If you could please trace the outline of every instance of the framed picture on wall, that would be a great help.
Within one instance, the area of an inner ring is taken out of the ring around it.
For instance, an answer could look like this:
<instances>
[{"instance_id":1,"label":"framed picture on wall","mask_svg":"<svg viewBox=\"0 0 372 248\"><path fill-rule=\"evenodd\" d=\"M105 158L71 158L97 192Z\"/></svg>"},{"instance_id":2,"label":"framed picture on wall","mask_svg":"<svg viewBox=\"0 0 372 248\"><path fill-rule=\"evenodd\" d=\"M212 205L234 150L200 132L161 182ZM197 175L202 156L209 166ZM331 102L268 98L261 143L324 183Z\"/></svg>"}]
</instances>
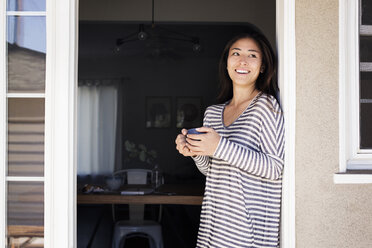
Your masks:
<instances>
[{"instance_id":1,"label":"framed picture on wall","mask_svg":"<svg viewBox=\"0 0 372 248\"><path fill-rule=\"evenodd\" d=\"M150 96L146 97L146 127L149 128L167 128L171 127L171 97L155 97Z\"/></svg>"},{"instance_id":2,"label":"framed picture on wall","mask_svg":"<svg viewBox=\"0 0 372 248\"><path fill-rule=\"evenodd\" d=\"M176 127L179 128L193 128L202 126L202 120L203 116L202 109L202 98L200 97L177 97L176 110Z\"/></svg>"}]
</instances>

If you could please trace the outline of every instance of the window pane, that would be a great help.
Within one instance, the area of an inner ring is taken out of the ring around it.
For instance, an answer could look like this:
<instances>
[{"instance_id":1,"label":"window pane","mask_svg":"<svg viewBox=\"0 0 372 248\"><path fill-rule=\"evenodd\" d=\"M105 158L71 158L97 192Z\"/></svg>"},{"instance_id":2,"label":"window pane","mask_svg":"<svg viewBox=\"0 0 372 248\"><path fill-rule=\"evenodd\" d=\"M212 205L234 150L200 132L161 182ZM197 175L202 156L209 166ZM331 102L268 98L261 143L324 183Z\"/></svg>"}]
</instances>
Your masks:
<instances>
[{"instance_id":1,"label":"window pane","mask_svg":"<svg viewBox=\"0 0 372 248\"><path fill-rule=\"evenodd\" d=\"M46 3L45 5L45 0L7 0L7 10L10 11L45 11L46 7L45 9Z\"/></svg>"},{"instance_id":2,"label":"window pane","mask_svg":"<svg viewBox=\"0 0 372 248\"><path fill-rule=\"evenodd\" d=\"M45 86L46 35L45 17L13 16L9 16L7 25L8 63L8 92L12 93L39 92L44 92Z\"/></svg>"},{"instance_id":3,"label":"window pane","mask_svg":"<svg viewBox=\"0 0 372 248\"><path fill-rule=\"evenodd\" d=\"M362 15L361 22L362 20L362 25L372 25L372 1L368 0L362 0L361 2L362 6L361 9Z\"/></svg>"},{"instance_id":4,"label":"window pane","mask_svg":"<svg viewBox=\"0 0 372 248\"><path fill-rule=\"evenodd\" d=\"M10 98L8 101L8 176L44 176L44 99L24 98Z\"/></svg>"},{"instance_id":5,"label":"window pane","mask_svg":"<svg viewBox=\"0 0 372 248\"><path fill-rule=\"evenodd\" d=\"M372 102L370 103L361 103L360 106L360 148L363 149L372 149Z\"/></svg>"},{"instance_id":6,"label":"window pane","mask_svg":"<svg viewBox=\"0 0 372 248\"><path fill-rule=\"evenodd\" d=\"M372 72L361 72L360 75L360 98L363 99L372 99Z\"/></svg>"},{"instance_id":7,"label":"window pane","mask_svg":"<svg viewBox=\"0 0 372 248\"><path fill-rule=\"evenodd\" d=\"M9 242L9 247L43 247L44 225L44 186L42 182L9 182L8 185L7 219L7 234ZM26 246L20 246L20 242L24 243L24 242L29 240L31 242ZM36 246L36 243L41 244L41 246Z\"/></svg>"},{"instance_id":8,"label":"window pane","mask_svg":"<svg viewBox=\"0 0 372 248\"><path fill-rule=\"evenodd\" d=\"M368 36L360 36L360 62L372 62L372 53L371 49L372 45L372 37Z\"/></svg>"}]
</instances>

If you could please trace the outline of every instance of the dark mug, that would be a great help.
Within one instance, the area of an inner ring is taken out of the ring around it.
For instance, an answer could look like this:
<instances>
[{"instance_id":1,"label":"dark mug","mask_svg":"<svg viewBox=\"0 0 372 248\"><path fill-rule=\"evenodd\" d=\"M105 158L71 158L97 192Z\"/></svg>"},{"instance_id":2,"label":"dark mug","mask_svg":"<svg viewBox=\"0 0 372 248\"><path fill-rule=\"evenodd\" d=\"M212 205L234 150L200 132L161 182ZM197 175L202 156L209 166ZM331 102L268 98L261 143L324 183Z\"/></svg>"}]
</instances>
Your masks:
<instances>
[{"instance_id":1,"label":"dark mug","mask_svg":"<svg viewBox=\"0 0 372 248\"><path fill-rule=\"evenodd\" d=\"M197 128L191 128L193 129L188 129L187 132L187 134L202 134L206 132L200 132L195 129Z\"/></svg>"},{"instance_id":2,"label":"dark mug","mask_svg":"<svg viewBox=\"0 0 372 248\"><path fill-rule=\"evenodd\" d=\"M193 129L188 129L187 132L187 134L203 134L206 132L200 132L195 129L197 128L191 128ZM200 140L198 139L192 139L198 141Z\"/></svg>"}]
</instances>

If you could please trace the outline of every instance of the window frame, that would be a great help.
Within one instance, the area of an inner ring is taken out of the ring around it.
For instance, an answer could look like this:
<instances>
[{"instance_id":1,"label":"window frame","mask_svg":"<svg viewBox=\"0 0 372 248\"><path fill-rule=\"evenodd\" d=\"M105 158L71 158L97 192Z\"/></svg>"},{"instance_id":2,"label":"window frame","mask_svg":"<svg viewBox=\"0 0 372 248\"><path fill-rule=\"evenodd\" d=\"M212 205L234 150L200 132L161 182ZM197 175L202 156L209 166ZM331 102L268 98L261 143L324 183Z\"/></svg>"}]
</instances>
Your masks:
<instances>
[{"instance_id":1,"label":"window frame","mask_svg":"<svg viewBox=\"0 0 372 248\"><path fill-rule=\"evenodd\" d=\"M372 183L372 149L360 149L360 141L359 104L360 100L359 89L360 66L359 57L360 13L360 1L350 0L340 0L339 3L339 172L334 175L334 183ZM351 170L359 170L359 172L348 173Z\"/></svg>"},{"instance_id":2,"label":"window frame","mask_svg":"<svg viewBox=\"0 0 372 248\"><path fill-rule=\"evenodd\" d=\"M45 98L45 126L44 131L45 137L44 160L44 247L76 247L76 174L75 170L76 166L76 131L76 120L77 58L77 32L78 0L70 0L62 1L46 0L46 37L47 41L45 93L39 95ZM23 94L7 94L7 73L6 68L7 60L6 37L6 28L0 30L0 90L0 137L6 137L0 140L0 193L0 247L6 247L6 237L7 179L6 175L7 161L7 97L19 96ZM0 1L0 27L6 27L7 18L6 1ZM33 14L39 15L38 11Z\"/></svg>"},{"instance_id":3,"label":"window frame","mask_svg":"<svg viewBox=\"0 0 372 248\"><path fill-rule=\"evenodd\" d=\"M0 44L2 44L0 47L0 65L0 112L0 137L5 137L6 131L6 107L7 109L6 100L6 84L1 82L6 82L6 71L5 67L6 63L6 28L2 28L0 32ZM0 146L0 166L1 170L0 175L0 217L1 221L0 226L0 234L4 234L0 239L0 247L5 247L6 241L5 243L6 223L4 214L6 213L6 194L7 190L5 177L6 173L6 163L7 165L6 156L6 144L7 140L6 139L1 139ZM6 27L6 1L0 1L0 27Z\"/></svg>"},{"instance_id":4,"label":"window frame","mask_svg":"<svg viewBox=\"0 0 372 248\"><path fill-rule=\"evenodd\" d=\"M7 1L2 1L0 5L0 27L5 27L0 34L0 41L2 45L0 47L0 101L0 136L4 137L0 142L0 167L2 168L0 174L0 216L1 220L0 225L0 247L6 247L7 243L6 238L7 240L7 206L8 184L10 182L38 182L43 183L43 189L45 195L45 187L44 176L7 176L8 161L7 160L8 138L7 140L8 134L7 130L8 122L7 114L8 112L8 99L15 98L37 98L44 99L45 103L45 93L8 93L7 90L7 47L7 20L9 16L42 16L46 18L46 11L7 11ZM45 205L46 199L44 199L44 222L45 220ZM45 128L44 133L45 135Z\"/></svg>"}]
</instances>

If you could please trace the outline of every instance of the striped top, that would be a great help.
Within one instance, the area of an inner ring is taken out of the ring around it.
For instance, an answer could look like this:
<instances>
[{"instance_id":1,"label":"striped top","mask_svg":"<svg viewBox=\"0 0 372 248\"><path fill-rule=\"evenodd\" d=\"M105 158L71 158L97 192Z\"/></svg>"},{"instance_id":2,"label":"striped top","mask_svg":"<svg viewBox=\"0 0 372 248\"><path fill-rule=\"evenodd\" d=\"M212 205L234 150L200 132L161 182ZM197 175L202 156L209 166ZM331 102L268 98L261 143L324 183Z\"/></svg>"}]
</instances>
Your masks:
<instances>
[{"instance_id":1,"label":"striped top","mask_svg":"<svg viewBox=\"0 0 372 248\"><path fill-rule=\"evenodd\" d=\"M222 137L213 156L195 156L194 160L198 168L206 177L206 185L201 214L197 243L197 247L221 248L234 247L238 248L265 247L279 247L279 232L281 197L282 177L284 154L284 131L283 114L275 98L263 93L259 93L240 116L230 126L225 126L223 120L223 112L228 102L208 107L205 113L203 125L214 129Z\"/></svg>"}]
</instances>

